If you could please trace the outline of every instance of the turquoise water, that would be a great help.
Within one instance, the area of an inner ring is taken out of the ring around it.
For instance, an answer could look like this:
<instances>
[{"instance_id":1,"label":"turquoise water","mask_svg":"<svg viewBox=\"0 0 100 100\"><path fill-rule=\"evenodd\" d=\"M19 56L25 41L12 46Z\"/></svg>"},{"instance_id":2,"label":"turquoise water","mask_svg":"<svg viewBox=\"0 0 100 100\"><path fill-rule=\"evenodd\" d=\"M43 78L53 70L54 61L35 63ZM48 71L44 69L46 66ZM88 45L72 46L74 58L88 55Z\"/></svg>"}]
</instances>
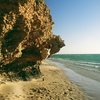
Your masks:
<instances>
[{"instance_id":1,"label":"turquoise water","mask_svg":"<svg viewBox=\"0 0 100 100\"><path fill-rule=\"evenodd\" d=\"M60 59L61 60L65 60L66 61L67 60L74 61L74 63L78 63L77 64L82 66L85 67L92 68L96 68L99 72L100 70L100 54L56 54L58 55L54 55L50 58Z\"/></svg>"},{"instance_id":2,"label":"turquoise water","mask_svg":"<svg viewBox=\"0 0 100 100\"><path fill-rule=\"evenodd\" d=\"M81 61L89 62L100 63L100 54L56 54L58 55L54 55L51 57L58 58L66 59L70 60Z\"/></svg>"}]
</instances>

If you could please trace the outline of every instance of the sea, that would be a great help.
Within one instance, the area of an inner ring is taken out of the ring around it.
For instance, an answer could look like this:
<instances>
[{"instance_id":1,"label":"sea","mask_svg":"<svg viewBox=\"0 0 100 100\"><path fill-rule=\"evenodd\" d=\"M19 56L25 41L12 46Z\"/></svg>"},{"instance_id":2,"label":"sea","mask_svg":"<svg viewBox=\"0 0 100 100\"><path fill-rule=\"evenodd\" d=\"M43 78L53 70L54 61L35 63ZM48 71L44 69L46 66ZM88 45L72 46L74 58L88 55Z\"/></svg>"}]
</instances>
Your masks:
<instances>
[{"instance_id":1,"label":"sea","mask_svg":"<svg viewBox=\"0 0 100 100\"><path fill-rule=\"evenodd\" d=\"M62 61L74 61L72 62L78 65L83 66L83 67L89 69L87 70L91 70L95 71L100 72L100 54L57 54L55 55L54 55L50 58L55 58L57 60L58 59Z\"/></svg>"}]
</instances>

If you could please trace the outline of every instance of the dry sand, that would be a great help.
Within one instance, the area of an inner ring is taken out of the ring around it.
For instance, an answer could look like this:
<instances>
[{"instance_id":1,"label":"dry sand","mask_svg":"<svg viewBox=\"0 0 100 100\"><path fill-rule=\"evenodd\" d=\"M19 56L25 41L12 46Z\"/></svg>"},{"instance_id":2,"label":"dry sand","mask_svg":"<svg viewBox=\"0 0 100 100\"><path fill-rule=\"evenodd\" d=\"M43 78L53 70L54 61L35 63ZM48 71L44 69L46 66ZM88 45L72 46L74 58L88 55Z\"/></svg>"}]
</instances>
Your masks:
<instances>
[{"instance_id":1,"label":"dry sand","mask_svg":"<svg viewBox=\"0 0 100 100\"><path fill-rule=\"evenodd\" d=\"M79 87L78 87L71 82L70 82L68 78L66 77L65 76L62 70L58 68L51 64L49 64L45 62L43 62L43 63L40 67L41 71L43 75L39 78L35 79L33 79L30 81L29 81L7 82L3 81L5 82L0 81L0 100L87 100L82 91L80 91Z\"/></svg>"}]
</instances>

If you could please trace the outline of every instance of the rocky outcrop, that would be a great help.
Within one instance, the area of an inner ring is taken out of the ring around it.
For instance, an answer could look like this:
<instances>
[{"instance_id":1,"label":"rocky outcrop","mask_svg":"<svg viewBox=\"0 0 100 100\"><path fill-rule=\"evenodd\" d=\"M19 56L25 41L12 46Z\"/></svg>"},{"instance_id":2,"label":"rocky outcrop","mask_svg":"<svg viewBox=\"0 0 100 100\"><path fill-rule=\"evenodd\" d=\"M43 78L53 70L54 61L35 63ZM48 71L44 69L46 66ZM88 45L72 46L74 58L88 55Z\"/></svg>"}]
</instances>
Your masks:
<instances>
[{"instance_id":1,"label":"rocky outcrop","mask_svg":"<svg viewBox=\"0 0 100 100\"><path fill-rule=\"evenodd\" d=\"M6 73L8 77L9 76L18 76L23 79L26 79L26 75L29 74L32 76L37 75L40 73L39 66L40 62L44 59L48 58L50 55L55 53L59 51L61 47L65 46L63 41L59 36L53 35L52 30L52 26L54 23L50 14L50 11L43 0L0 0L0 72L1 74Z\"/></svg>"}]
</instances>

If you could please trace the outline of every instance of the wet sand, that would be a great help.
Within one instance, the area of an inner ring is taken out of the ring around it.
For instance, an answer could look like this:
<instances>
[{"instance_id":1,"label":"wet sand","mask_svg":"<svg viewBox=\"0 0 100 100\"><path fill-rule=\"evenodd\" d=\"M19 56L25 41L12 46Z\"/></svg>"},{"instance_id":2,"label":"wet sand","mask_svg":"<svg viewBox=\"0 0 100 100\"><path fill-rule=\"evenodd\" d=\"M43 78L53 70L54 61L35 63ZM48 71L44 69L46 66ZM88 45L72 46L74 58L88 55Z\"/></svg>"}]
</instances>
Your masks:
<instances>
[{"instance_id":1,"label":"wet sand","mask_svg":"<svg viewBox=\"0 0 100 100\"><path fill-rule=\"evenodd\" d=\"M75 62L68 60L64 61L60 60L54 60L54 59L52 60L56 62L53 63L57 64L57 66L63 69L65 73L70 79L70 80L80 86L88 96L88 99L91 100L100 100L100 73L90 70L86 68L83 67L85 66L80 66L75 63Z\"/></svg>"},{"instance_id":2,"label":"wet sand","mask_svg":"<svg viewBox=\"0 0 100 100\"><path fill-rule=\"evenodd\" d=\"M79 88L79 87L74 84L66 77L61 69L50 63L44 62L43 63L40 67L42 74L42 76L41 77L36 79L32 79L31 81L18 81L8 82L0 80L0 100L87 100L85 95ZM2 78L2 77L0 78L1 80Z\"/></svg>"}]
</instances>

